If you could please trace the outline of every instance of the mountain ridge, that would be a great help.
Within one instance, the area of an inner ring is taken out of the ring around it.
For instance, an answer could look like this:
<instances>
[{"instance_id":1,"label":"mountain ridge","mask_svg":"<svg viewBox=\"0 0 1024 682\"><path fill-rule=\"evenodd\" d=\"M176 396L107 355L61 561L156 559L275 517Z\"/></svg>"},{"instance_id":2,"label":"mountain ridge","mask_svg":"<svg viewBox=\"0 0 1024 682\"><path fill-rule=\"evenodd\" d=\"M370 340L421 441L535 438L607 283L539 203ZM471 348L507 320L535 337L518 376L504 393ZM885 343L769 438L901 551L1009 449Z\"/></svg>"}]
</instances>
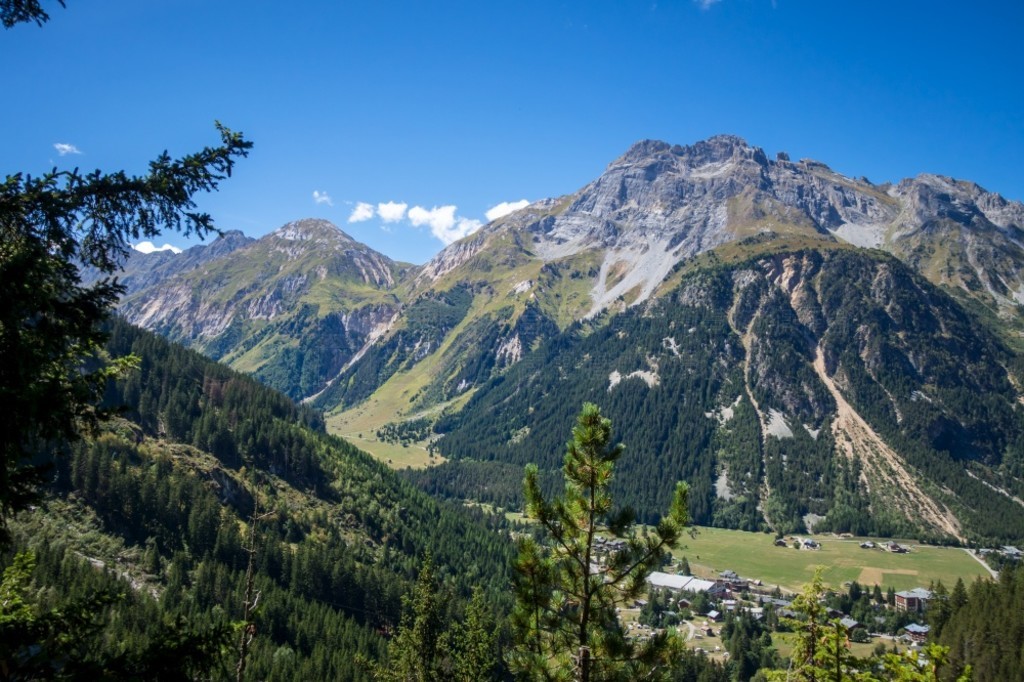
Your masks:
<instances>
[{"instance_id":1,"label":"mountain ridge","mask_svg":"<svg viewBox=\"0 0 1024 682\"><path fill-rule=\"evenodd\" d=\"M421 267L394 263L323 220L293 221L262 239L165 281L158 291L129 293L122 308L129 319L146 322L146 306L175 305L167 333L189 341L188 324L216 322L195 346L329 412L332 430L361 438L411 420L455 424L451 416L467 409L465 423L474 423L478 401L526 364L559 377L567 365L548 366L547 343L577 347L576 334L593 334L629 313L630 325L646 326L665 300L686 302L695 274L729 271L734 292L717 298L728 312L718 340L734 349L690 371L714 374L714 363L740 362L750 374L728 379L748 386L742 394L704 395L704 409L687 420L723 412L738 399L749 413L742 442L751 447L757 432L760 464L741 465L764 485L746 489L744 504L726 504L709 495L713 478L706 468L684 469L703 481L704 521L801 529L804 515L826 517L836 528L871 507L898 527L913 509L927 510L929 532L962 539L986 527L973 507L979 484L964 482L966 474L1016 495L1022 483L1014 457L993 450L981 460L967 451L985 422L997 442L1015 443L1019 429L1024 337L1024 208L970 182L929 174L881 185L839 174L821 162L768 155L737 136L718 136L686 146L642 139L612 161L601 175L572 194L533 203L448 246ZM624 386L659 376L655 359L665 348L651 347L644 358L620 347L632 360L607 370ZM989 358L979 371L1008 377L997 389L986 387L948 362L955 355ZM772 469L788 458L801 458L828 483L804 484ZM452 430L438 426L443 437L432 448L455 460L481 456L455 446ZM693 442L695 451L737 438L708 423ZM887 505L871 489L911 490L912 505ZM995 422L986 422L971 412L991 389ZM730 456L706 451L729 487ZM593 383L572 398L601 401L606 392ZM948 392L946 403L926 409L938 387ZM863 274L856 284L834 269L849 266ZM840 461L864 460L841 479ZM776 443L775 430L797 434L796 441ZM904 266L940 288L922 288ZM803 438L830 425L827 441ZM781 486L796 491L792 501L771 492ZM861 300L863 310L850 309L844 299ZM974 323L985 327L984 335L966 331ZM946 367L950 384L933 367ZM664 334L682 349L681 336ZM512 419L492 414L491 424Z\"/></svg>"}]
</instances>

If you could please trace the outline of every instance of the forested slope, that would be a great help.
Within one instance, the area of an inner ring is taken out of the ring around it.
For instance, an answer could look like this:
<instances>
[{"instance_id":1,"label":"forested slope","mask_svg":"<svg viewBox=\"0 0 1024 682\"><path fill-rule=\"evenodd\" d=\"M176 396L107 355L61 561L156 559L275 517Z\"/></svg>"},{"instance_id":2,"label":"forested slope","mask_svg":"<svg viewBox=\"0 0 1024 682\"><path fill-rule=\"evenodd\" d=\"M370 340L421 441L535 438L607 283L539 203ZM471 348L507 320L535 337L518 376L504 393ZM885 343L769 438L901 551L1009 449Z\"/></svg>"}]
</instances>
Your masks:
<instances>
[{"instance_id":1,"label":"forested slope","mask_svg":"<svg viewBox=\"0 0 1024 682\"><path fill-rule=\"evenodd\" d=\"M116 603L103 612L106 641L137 649L159 633L164 619L186 615L192 622L237 621L241 618L248 551L244 525L256 506L272 513L258 524L255 561L260 598L248 670L255 679L363 679L366 673L356 665L356 653L380 660L384 651L382 635L398 625L401 595L409 589L424 553L431 552L443 580L457 596L447 607L457 615L475 585L496 596L507 585L510 548L507 535L486 527L486 519L458 506L433 500L342 440L325 434L320 416L254 381L151 334L114 321L108 349L116 357L132 352L140 358L140 368L107 389L107 405L125 405L124 413L59 459L50 493L43 507L20 515L15 525L16 549L32 549L39 559L33 580L48 587L46 601L57 605L106 585L126 594L127 609Z\"/></svg>"},{"instance_id":2,"label":"forested slope","mask_svg":"<svg viewBox=\"0 0 1024 682\"><path fill-rule=\"evenodd\" d=\"M842 248L773 252L753 239L746 256L719 263L713 251L702 265L681 269L673 291L652 302L592 324L576 324L480 390L461 412L440 420L438 450L453 462L415 476L428 489L457 496L478 494L514 506L514 489L493 479L532 461L549 470L558 467L566 435L560 427L585 400L604 405L628 447L617 482L618 492L650 521L666 505L675 479L691 484L691 512L698 523L793 532L815 522L818 528L882 534L916 532L937 538L1016 539L1024 526L1024 507L1020 503L1024 425L1013 353L950 298L890 256ZM489 460L502 465L486 474Z\"/></svg>"}]
</instances>

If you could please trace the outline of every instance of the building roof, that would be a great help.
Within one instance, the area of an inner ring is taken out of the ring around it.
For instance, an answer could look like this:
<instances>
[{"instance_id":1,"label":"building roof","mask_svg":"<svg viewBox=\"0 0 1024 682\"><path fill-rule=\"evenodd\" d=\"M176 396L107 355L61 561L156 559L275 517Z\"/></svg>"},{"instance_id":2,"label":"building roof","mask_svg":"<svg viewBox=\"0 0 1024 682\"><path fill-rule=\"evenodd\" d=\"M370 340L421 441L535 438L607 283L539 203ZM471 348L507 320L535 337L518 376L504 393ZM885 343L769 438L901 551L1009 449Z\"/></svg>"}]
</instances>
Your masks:
<instances>
[{"instance_id":1,"label":"building roof","mask_svg":"<svg viewBox=\"0 0 1024 682\"><path fill-rule=\"evenodd\" d=\"M856 627L860 625L858 621L850 617L845 617L840 620L840 624L845 628L849 630Z\"/></svg>"},{"instance_id":2,"label":"building roof","mask_svg":"<svg viewBox=\"0 0 1024 682\"><path fill-rule=\"evenodd\" d=\"M770 603L777 607L785 608L790 606L792 602L789 600L761 595L758 597L758 601L763 604Z\"/></svg>"},{"instance_id":3,"label":"building roof","mask_svg":"<svg viewBox=\"0 0 1024 682\"><path fill-rule=\"evenodd\" d=\"M690 580L691 576L682 576L660 572L653 572L645 579L649 584L655 587L659 587L680 590Z\"/></svg>"},{"instance_id":4,"label":"building roof","mask_svg":"<svg viewBox=\"0 0 1024 682\"><path fill-rule=\"evenodd\" d=\"M922 600L928 600L932 598L932 594L929 590L922 588L916 588L908 591L901 591L896 593L896 596L902 597L906 599L911 598Z\"/></svg>"},{"instance_id":5,"label":"building roof","mask_svg":"<svg viewBox=\"0 0 1024 682\"><path fill-rule=\"evenodd\" d=\"M716 586L716 582L697 578L692 578L690 582L684 587L685 590L693 592L705 592Z\"/></svg>"},{"instance_id":6,"label":"building roof","mask_svg":"<svg viewBox=\"0 0 1024 682\"><path fill-rule=\"evenodd\" d=\"M714 582L690 576L682 576L660 572L653 572L645 579L651 586L683 591L698 592L704 592L714 586Z\"/></svg>"},{"instance_id":7,"label":"building roof","mask_svg":"<svg viewBox=\"0 0 1024 682\"><path fill-rule=\"evenodd\" d=\"M905 629L908 633L924 635L928 634L930 630L930 626L913 623L906 626Z\"/></svg>"}]
</instances>

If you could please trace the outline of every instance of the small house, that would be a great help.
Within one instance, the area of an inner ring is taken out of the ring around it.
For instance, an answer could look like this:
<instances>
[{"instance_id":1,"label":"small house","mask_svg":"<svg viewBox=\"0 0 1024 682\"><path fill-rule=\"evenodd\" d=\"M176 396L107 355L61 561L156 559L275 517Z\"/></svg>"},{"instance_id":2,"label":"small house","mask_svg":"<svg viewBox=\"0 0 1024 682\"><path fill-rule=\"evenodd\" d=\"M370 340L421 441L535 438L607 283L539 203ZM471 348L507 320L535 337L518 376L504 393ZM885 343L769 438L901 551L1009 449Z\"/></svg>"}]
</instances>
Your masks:
<instances>
[{"instance_id":1,"label":"small house","mask_svg":"<svg viewBox=\"0 0 1024 682\"><path fill-rule=\"evenodd\" d=\"M930 630L930 626L913 623L906 626L905 630L908 637L914 642L921 643L925 641Z\"/></svg>"}]
</instances>

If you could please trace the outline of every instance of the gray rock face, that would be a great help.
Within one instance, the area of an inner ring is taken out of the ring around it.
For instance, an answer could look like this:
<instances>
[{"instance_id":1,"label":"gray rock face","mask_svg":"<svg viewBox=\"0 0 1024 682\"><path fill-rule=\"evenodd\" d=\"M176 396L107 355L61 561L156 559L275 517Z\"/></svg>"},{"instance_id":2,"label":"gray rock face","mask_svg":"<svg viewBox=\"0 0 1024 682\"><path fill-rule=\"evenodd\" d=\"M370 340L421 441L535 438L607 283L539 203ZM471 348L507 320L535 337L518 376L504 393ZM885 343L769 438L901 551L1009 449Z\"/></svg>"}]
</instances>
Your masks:
<instances>
[{"instance_id":1,"label":"gray rock face","mask_svg":"<svg viewBox=\"0 0 1024 682\"><path fill-rule=\"evenodd\" d=\"M196 247L156 263L151 272L128 279L129 290L120 307L121 314L131 322L193 346L218 359L253 371L293 397L301 398L319 390L368 342L378 337L400 307L391 291L406 268L356 241L328 221L309 219L291 222L256 241L237 234L206 247ZM316 368L296 373L295 366Z\"/></svg>"},{"instance_id":2,"label":"gray rock face","mask_svg":"<svg viewBox=\"0 0 1024 682\"><path fill-rule=\"evenodd\" d=\"M916 267L933 281L958 287L1004 310L1024 301L1024 204L1010 202L971 183L927 174L889 186L847 177L814 160L791 161L785 153L770 161L762 150L735 136L721 135L685 147L649 140L638 142L608 166L601 176L571 196L538 202L489 225L480 233L446 248L422 270L419 277L429 281L454 270L501 237L515 233L530 256L551 262L593 251L600 252L603 262L593 282L591 315L620 300L631 306L647 300L677 263L721 245L758 234L803 235L889 251Z\"/></svg>"},{"instance_id":3,"label":"gray rock face","mask_svg":"<svg viewBox=\"0 0 1024 682\"><path fill-rule=\"evenodd\" d=\"M197 245L177 254L170 251L160 251L147 254L132 250L117 278L126 287L129 294L146 288L153 287L176 275L196 268L209 261L216 260L256 241L235 229L224 233L208 244ZM82 272L83 283L88 284L98 280L101 276L98 270L86 269Z\"/></svg>"}]
</instances>

